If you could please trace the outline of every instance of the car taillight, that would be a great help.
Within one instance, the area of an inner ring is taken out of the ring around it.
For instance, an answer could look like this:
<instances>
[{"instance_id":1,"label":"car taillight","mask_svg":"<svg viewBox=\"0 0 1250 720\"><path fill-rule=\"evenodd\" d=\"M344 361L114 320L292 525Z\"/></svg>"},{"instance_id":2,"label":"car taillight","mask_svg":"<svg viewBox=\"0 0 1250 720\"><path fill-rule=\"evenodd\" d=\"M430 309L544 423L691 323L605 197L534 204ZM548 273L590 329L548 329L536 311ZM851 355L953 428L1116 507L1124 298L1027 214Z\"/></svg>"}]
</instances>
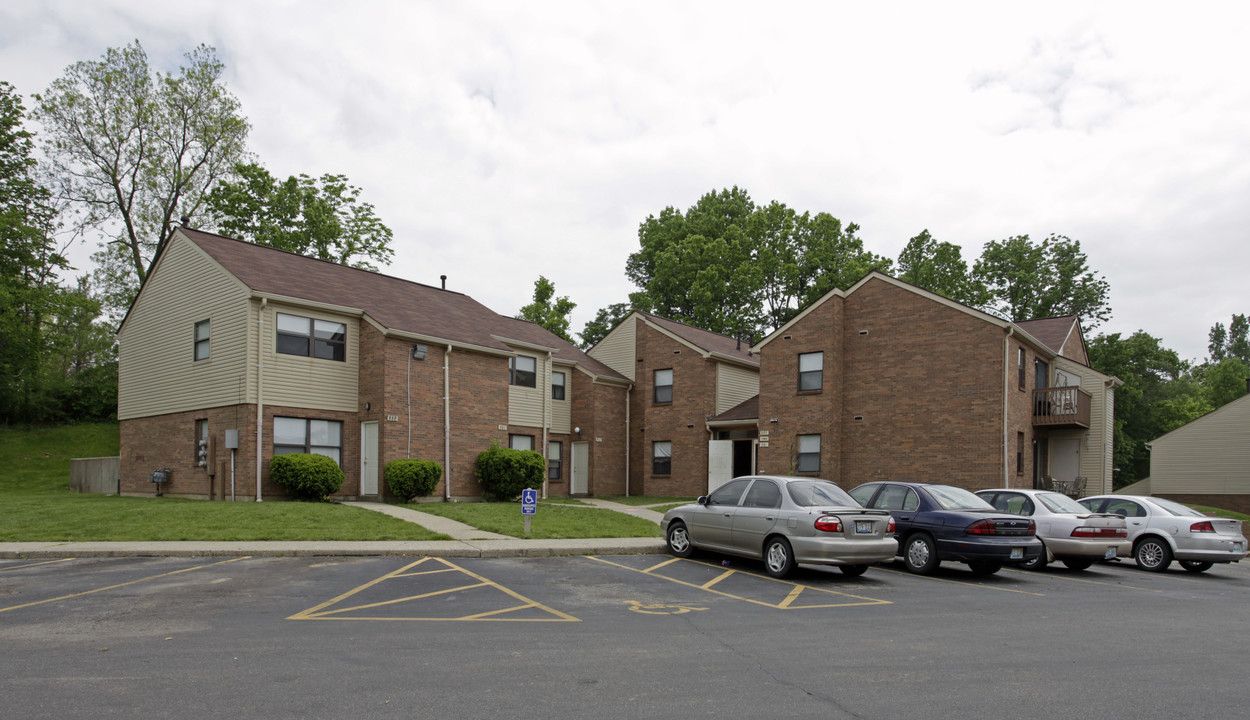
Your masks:
<instances>
[{"instance_id":1,"label":"car taillight","mask_svg":"<svg viewBox=\"0 0 1250 720\"><path fill-rule=\"evenodd\" d=\"M1101 527L1093 527L1083 526L1072 529L1071 537L1094 538L1123 538L1127 537L1127 532L1124 528Z\"/></svg>"},{"instance_id":2,"label":"car taillight","mask_svg":"<svg viewBox=\"0 0 1250 720\"><path fill-rule=\"evenodd\" d=\"M887 534L892 534L896 532L896 524L894 519L891 515L888 522L887 530Z\"/></svg>"},{"instance_id":3,"label":"car taillight","mask_svg":"<svg viewBox=\"0 0 1250 720\"><path fill-rule=\"evenodd\" d=\"M816 519L814 526L816 530L824 532L834 532L838 533L842 532L842 524L839 517L828 515L823 515Z\"/></svg>"},{"instance_id":4,"label":"car taillight","mask_svg":"<svg viewBox=\"0 0 1250 720\"><path fill-rule=\"evenodd\" d=\"M1209 521L1203 521L1201 522L1195 523L1190 526L1190 532L1197 533L1214 533L1215 531L1213 524Z\"/></svg>"},{"instance_id":5,"label":"car taillight","mask_svg":"<svg viewBox=\"0 0 1250 720\"><path fill-rule=\"evenodd\" d=\"M977 535L992 535L996 534L996 529L994 523L988 520L981 520L974 523L967 528L967 533Z\"/></svg>"}]
</instances>

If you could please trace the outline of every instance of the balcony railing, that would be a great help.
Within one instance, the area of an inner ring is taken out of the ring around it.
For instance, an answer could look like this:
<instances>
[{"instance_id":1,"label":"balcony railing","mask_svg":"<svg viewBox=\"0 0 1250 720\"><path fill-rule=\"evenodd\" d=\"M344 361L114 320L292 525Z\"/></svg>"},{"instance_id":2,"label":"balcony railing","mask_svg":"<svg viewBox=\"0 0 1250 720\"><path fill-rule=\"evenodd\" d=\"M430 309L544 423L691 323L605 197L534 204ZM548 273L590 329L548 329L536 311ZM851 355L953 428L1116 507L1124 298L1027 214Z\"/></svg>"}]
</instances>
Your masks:
<instances>
[{"instance_id":1,"label":"balcony railing","mask_svg":"<svg viewBox=\"0 0 1250 720\"><path fill-rule=\"evenodd\" d=\"M1088 429L1090 425L1090 409L1092 396L1077 387L1073 386L1038 389L1033 391L1033 425L1040 426L1078 428Z\"/></svg>"}]
</instances>

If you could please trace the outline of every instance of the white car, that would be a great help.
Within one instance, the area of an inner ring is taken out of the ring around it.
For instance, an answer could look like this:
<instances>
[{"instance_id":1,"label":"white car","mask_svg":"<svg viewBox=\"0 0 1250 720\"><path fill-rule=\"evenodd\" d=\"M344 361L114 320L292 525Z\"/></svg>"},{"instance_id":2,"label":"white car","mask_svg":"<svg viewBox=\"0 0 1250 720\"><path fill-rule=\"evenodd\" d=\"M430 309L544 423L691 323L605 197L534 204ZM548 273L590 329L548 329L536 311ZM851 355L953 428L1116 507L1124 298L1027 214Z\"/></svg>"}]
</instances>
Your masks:
<instances>
[{"instance_id":1,"label":"white car","mask_svg":"<svg viewBox=\"0 0 1250 720\"><path fill-rule=\"evenodd\" d=\"M1131 554L1140 568L1158 572L1165 571L1174 559L1179 560L1184 569L1191 572L1203 572L1216 563L1238 562L1247 555L1247 539L1242 535L1241 521L1225 518L1211 517L1174 501L1147 496L1105 495L1080 499L1079 503L1092 510L1120 515L1126 518L1132 547Z\"/></svg>"},{"instance_id":2,"label":"white car","mask_svg":"<svg viewBox=\"0 0 1250 720\"><path fill-rule=\"evenodd\" d=\"M1050 491L1026 489L990 489L975 493L1000 511L1033 518L1036 525L1036 536L1044 542L1045 549L1036 560L1020 564L1023 568L1040 570L1053 560L1059 560L1072 570L1084 570L1095 562L1129 554L1131 550L1126 521L1116 514L1092 512L1066 495Z\"/></svg>"}]
</instances>

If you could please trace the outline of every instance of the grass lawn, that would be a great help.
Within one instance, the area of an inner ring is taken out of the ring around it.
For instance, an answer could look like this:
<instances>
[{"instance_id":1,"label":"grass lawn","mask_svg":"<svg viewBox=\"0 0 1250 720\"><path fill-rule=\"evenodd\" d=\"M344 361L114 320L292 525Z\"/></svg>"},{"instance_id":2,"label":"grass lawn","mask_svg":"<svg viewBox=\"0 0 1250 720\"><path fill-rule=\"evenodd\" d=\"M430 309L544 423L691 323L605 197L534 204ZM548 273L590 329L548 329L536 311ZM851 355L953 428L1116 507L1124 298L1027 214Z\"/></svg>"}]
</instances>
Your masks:
<instances>
[{"instance_id":1,"label":"grass lawn","mask_svg":"<svg viewBox=\"0 0 1250 720\"><path fill-rule=\"evenodd\" d=\"M594 508L541 503L531 518L531 530L528 537L546 539L575 538L660 537L660 531L655 523L619 512ZM406 505L410 509L433 514L459 521L483 530L520 538L524 536L524 522L520 502L506 503L425 503Z\"/></svg>"},{"instance_id":2,"label":"grass lawn","mask_svg":"<svg viewBox=\"0 0 1250 720\"><path fill-rule=\"evenodd\" d=\"M1188 505L1198 511L1208 515L1239 520L1245 523L1250 523L1250 515L1243 514L1238 512L1200 505ZM1244 529L1250 529L1249 525Z\"/></svg>"},{"instance_id":3,"label":"grass lawn","mask_svg":"<svg viewBox=\"0 0 1250 720\"><path fill-rule=\"evenodd\" d=\"M72 493L69 489L70 458L117 456L119 438L117 424L88 424L84 425L29 429L0 426L0 542L41 541L158 541L187 540L214 541L260 540L441 540L449 538L407 522L367 510L328 503L281 502L214 502L164 498L136 498Z\"/></svg>"}]
</instances>

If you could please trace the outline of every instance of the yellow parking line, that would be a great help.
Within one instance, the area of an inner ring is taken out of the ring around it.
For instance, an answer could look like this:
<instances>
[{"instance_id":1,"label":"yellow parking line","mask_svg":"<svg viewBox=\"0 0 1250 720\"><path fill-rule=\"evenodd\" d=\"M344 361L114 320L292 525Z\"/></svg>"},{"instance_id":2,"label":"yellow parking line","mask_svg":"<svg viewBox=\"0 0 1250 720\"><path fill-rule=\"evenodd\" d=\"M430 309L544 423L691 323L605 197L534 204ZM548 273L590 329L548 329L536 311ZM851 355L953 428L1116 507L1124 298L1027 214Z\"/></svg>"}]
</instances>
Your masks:
<instances>
[{"instance_id":1,"label":"yellow parking line","mask_svg":"<svg viewBox=\"0 0 1250 720\"><path fill-rule=\"evenodd\" d=\"M435 596L487 586L484 582L470 585L457 587L421 594L365 604L334 609L316 614L320 616L327 616L360 610L386 606L409 601L429 598Z\"/></svg>"},{"instance_id":2,"label":"yellow parking line","mask_svg":"<svg viewBox=\"0 0 1250 720\"><path fill-rule=\"evenodd\" d=\"M1109 586L1110 587L1140 590L1154 592L1164 592L1159 589L1146 588L1109 582L1092 580L1064 575L1052 574L1046 574L1045 577L1054 578L1075 582ZM1037 571L1015 570L1008 570L1011 572L1021 574L1037 574Z\"/></svg>"},{"instance_id":3,"label":"yellow parking line","mask_svg":"<svg viewBox=\"0 0 1250 720\"><path fill-rule=\"evenodd\" d=\"M804 587L796 585L786 598L778 606L787 608L799 597Z\"/></svg>"},{"instance_id":4,"label":"yellow parking line","mask_svg":"<svg viewBox=\"0 0 1250 720\"><path fill-rule=\"evenodd\" d=\"M727 578L733 575L736 571L730 570L724 572L719 576L700 586L702 589L707 589Z\"/></svg>"},{"instance_id":5,"label":"yellow parking line","mask_svg":"<svg viewBox=\"0 0 1250 720\"><path fill-rule=\"evenodd\" d=\"M23 565L11 566L0 568L0 571L26 568L69 561L77 558L59 558L61 559L50 560L42 562L31 563Z\"/></svg>"},{"instance_id":6,"label":"yellow parking line","mask_svg":"<svg viewBox=\"0 0 1250 720\"><path fill-rule=\"evenodd\" d=\"M924 579L963 585L1006 592L1033 595L1041 598L1046 594L1016 589L996 587L979 583L963 581L924 575L918 575L914 573L895 570L879 567L878 569L885 572Z\"/></svg>"},{"instance_id":7,"label":"yellow parking line","mask_svg":"<svg viewBox=\"0 0 1250 720\"><path fill-rule=\"evenodd\" d=\"M660 569L669 565L680 561L680 558L673 557L663 562L657 564L651 567L646 569L645 572L651 572Z\"/></svg>"},{"instance_id":8,"label":"yellow parking line","mask_svg":"<svg viewBox=\"0 0 1250 720\"><path fill-rule=\"evenodd\" d=\"M127 582L77 593L70 594L10 607L0 608L0 613L87 595L136 584L156 579L216 566L251 558L247 556L179 570L147 577Z\"/></svg>"}]
</instances>

